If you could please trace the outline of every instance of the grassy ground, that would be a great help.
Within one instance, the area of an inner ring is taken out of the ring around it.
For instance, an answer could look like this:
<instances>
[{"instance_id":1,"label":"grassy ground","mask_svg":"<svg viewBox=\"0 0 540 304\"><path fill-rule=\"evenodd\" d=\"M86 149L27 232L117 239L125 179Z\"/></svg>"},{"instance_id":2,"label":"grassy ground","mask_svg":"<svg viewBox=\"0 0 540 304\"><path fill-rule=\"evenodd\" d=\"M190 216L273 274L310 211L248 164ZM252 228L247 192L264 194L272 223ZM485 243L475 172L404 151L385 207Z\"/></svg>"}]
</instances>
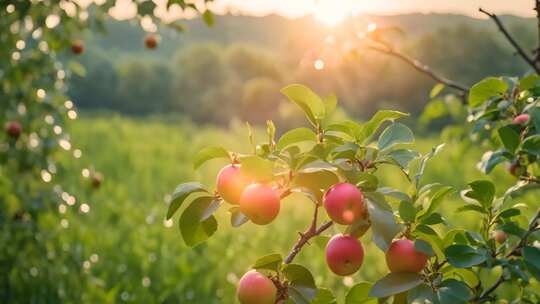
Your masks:
<instances>
[{"instance_id":1,"label":"grassy ground","mask_svg":"<svg viewBox=\"0 0 540 304\"><path fill-rule=\"evenodd\" d=\"M113 116L82 118L73 127L74 144L83 151L83 156L79 161L68 164L68 169L80 170L91 165L105 175L103 186L97 191L84 190L88 194L82 199L90 205L90 212L83 215L76 209L80 201L61 217L69 220L69 228L63 228L65 241L79 249L84 262L85 301L92 302L130 301L140 303L230 303L234 297L235 285L239 277L257 257L270 253L286 254L297 237L296 233L308 225L312 206L303 197L295 196L284 200L279 218L268 226L258 227L248 223L237 229L230 228L227 210L218 211L219 230L208 242L192 250L184 245L175 222L171 227L163 221L166 209L165 198L178 183L193 180L200 180L209 185L213 185L215 175L224 162L214 161L193 172L191 159L195 152L206 145L219 144L233 150L247 151L246 130L241 126L234 126L227 130L193 126L188 123L155 119L136 120ZM366 280L375 280L387 271L382 254L365 235L363 239L367 254L362 269L351 278L340 278L328 272L323 257L323 250L315 243L305 249L298 257L297 262L311 268L318 284L335 290L341 296L351 283ZM473 167L481 155L475 147L450 144L429 166L425 182L439 181L463 189L467 182L483 176ZM444 203L444 208L451 221L473 228L477 222L469 215L456 217L451 211L461 203L456 195ZM383 171L381 178L387 186L403 187L403 180L398 171ZM426 152L439 141L435 139L422 139L417 142L420 152ZM500 171L493 174L498 183L509 184L511 180L504 179ZM74 180L70 184L75 193L82 191L77 188L78 181Z\"/></svg>"}]
</instances>

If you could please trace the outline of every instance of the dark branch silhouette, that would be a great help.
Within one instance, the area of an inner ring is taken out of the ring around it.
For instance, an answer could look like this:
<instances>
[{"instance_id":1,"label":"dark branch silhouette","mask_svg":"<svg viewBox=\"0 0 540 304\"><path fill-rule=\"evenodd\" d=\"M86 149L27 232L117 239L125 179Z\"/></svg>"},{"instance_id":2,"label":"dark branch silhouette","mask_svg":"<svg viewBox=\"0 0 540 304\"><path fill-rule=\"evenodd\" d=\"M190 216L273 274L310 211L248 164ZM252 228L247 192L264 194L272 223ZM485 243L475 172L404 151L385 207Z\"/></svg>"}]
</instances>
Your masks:
<instances>
[{"instance_id":1,"label":"dark branch silhouette","mask_svg":"<svg viewBox=\"0 0 540 304\"><path fill-rule=\"evenodd\" d=\"M500 19L495 13L491 13L481 8L478 10L489 17L494 21L498 28L503 34L514 48L515 48L517 52L536 72L536 73L540 74L540 69L537 65L534 59L530 57L527 53L519 44L514 38L508 31Z\"/></svg>"},{"instance_id":2,"label":"dark branch silhouette","mask_svg":"<svg viewBox=\"0 0 540 304\"><path fill-rule=\"evenodd\" d=\"M310 226L304 233L299 233L300 237L284 261L284 264L290 264L305 244L307 244L310 239L314 237L319 235L333 225L333 221L328 221L323 224L317 228L317 223L319 204L315 208L314 215Z\"/></svg>"},{"instance_id":3,"label":"dark branch silhouette","mask_svg":"<svg viewBox=\"0 0 540 304\"><path fill-rule=\"evenodd\" d=\"M445 77L436 72L429 67L418 60L410 57L393 49L391 46L378 40L375 40L379 43L384 47L370 46L369 49L392 56L397 58L401 60L411 66L418 71L428 76L436 81L461 92L464 94L468 93L469 88Z\"/></svg>"}]
</instances>

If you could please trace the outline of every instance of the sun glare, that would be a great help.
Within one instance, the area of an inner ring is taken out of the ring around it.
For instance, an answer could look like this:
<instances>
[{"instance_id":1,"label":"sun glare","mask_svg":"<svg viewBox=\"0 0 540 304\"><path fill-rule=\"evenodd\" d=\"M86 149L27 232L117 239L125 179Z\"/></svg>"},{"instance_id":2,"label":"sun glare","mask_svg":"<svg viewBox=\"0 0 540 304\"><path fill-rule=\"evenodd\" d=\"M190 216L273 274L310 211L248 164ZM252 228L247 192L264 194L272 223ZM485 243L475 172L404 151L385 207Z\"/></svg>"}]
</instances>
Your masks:
<instances>
[{"instance_id":1,"label":"sun glare","mask_svg":"<svg viewBox=\"0 0 540 304\"><path fill-rule=\"evenodd\" d=\"M349 13L347 7L339 4L340 3L332 0L319 0L315 5L313 11L313 15L315 19L323 23L328 26L334 26L343 21L347 17Z\"/></svg>"}]
</instances>

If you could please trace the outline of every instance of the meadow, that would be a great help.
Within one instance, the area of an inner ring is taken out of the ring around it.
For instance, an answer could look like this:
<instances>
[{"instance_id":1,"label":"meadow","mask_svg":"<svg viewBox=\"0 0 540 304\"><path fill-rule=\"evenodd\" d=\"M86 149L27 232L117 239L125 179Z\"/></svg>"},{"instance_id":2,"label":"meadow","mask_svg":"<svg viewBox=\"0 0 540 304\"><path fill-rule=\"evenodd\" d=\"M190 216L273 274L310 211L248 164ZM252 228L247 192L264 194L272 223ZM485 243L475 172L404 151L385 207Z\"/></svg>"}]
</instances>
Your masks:
<instances>
[{"instance_id":1,"label":"meadow","mask_svg":"<svg viewBox=\"0 0 540 304\"><path fill-rule=\"evenodd\" d=\"M286 254L296 239L297 233L306 227L312 210L311 203L301 196L292 196L283 201L279 218L268 226L260 227L248 223L238 228L231 228L228 212L223 208L217 213L220 230L206 242L193 249L184 245L175 218L173 222L165 221L167 195L181 182L199 180L213 187L215 173L226 163L214 160L194 172L192 162L194 153L209 143L216 143L238 151L248 151L247 131L243 123L236 121L231 122L229 128L199 126L184 120L168 117L128 118L115 114L84 114L72 125L73 145L83 151L81 159L75 161L71 156L63 160L68 170L81 172L85 168L102 172L105 178L99 190L91 190L88 180L66 180L63 185L76 193L84 193L73 206L67 206L67 212L47 217L52 230L58 233L61 244L76 248L80 258L80 291L85 302L190 303L231 303L238 278L258 257L271 252ZM361 239L369 253L360 271L351 277L340 278L328 271L319 242L315 241L299 255L297 262L310 268L318 285L333 289L341 299L348 286L364 280L376 280L387 271L383 254L371 243L369 234ZM436 181L454 186L458 190L465 189L467 182L484 177L474 166L481 155L479 147L464 142L447 144L443 152L429 164L425 182ZM443 213L451 217L450 222L473 228L478 223L470 213L455 215L451 211L463 204L457 193L443 203ZM379 178L396 188L402 188L404 181L399 171L381 170L390 173ZM437 138L421 138L415 144L424 153L442 141ZM490 176L501 183L510 185L513 181L500 169ZM88 213L80 212L81 203L86 203L91 207ZM263 137L261 129L256 135Z\"/></svg>"}]
</instances>

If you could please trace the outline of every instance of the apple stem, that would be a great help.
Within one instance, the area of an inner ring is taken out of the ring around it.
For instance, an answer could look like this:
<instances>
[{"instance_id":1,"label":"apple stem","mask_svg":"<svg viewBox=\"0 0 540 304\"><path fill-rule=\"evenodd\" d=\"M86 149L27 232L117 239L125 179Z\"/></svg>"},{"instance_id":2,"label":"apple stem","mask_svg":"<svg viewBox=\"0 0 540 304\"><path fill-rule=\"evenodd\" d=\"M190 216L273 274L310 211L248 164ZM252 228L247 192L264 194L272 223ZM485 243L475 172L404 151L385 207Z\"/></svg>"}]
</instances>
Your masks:
<instances>
[{"instance_id":1,"label":"apple stem","mask_svg":"<svg viewBox=\"0 0 540 304\"><path fill-rule=\"evenodd\" d=\"M300 252L304 245L308 244L310 239L314 237L319 235L333 225L333 221L327 221L317 228L317 222L319 205L316 205L312 222L308 229L304 232L299 232L300 236L298 240L291 250L288 255L284 261L284 264L290 264L294 259L299 252Z\"/></svg>"}]
</instances>

